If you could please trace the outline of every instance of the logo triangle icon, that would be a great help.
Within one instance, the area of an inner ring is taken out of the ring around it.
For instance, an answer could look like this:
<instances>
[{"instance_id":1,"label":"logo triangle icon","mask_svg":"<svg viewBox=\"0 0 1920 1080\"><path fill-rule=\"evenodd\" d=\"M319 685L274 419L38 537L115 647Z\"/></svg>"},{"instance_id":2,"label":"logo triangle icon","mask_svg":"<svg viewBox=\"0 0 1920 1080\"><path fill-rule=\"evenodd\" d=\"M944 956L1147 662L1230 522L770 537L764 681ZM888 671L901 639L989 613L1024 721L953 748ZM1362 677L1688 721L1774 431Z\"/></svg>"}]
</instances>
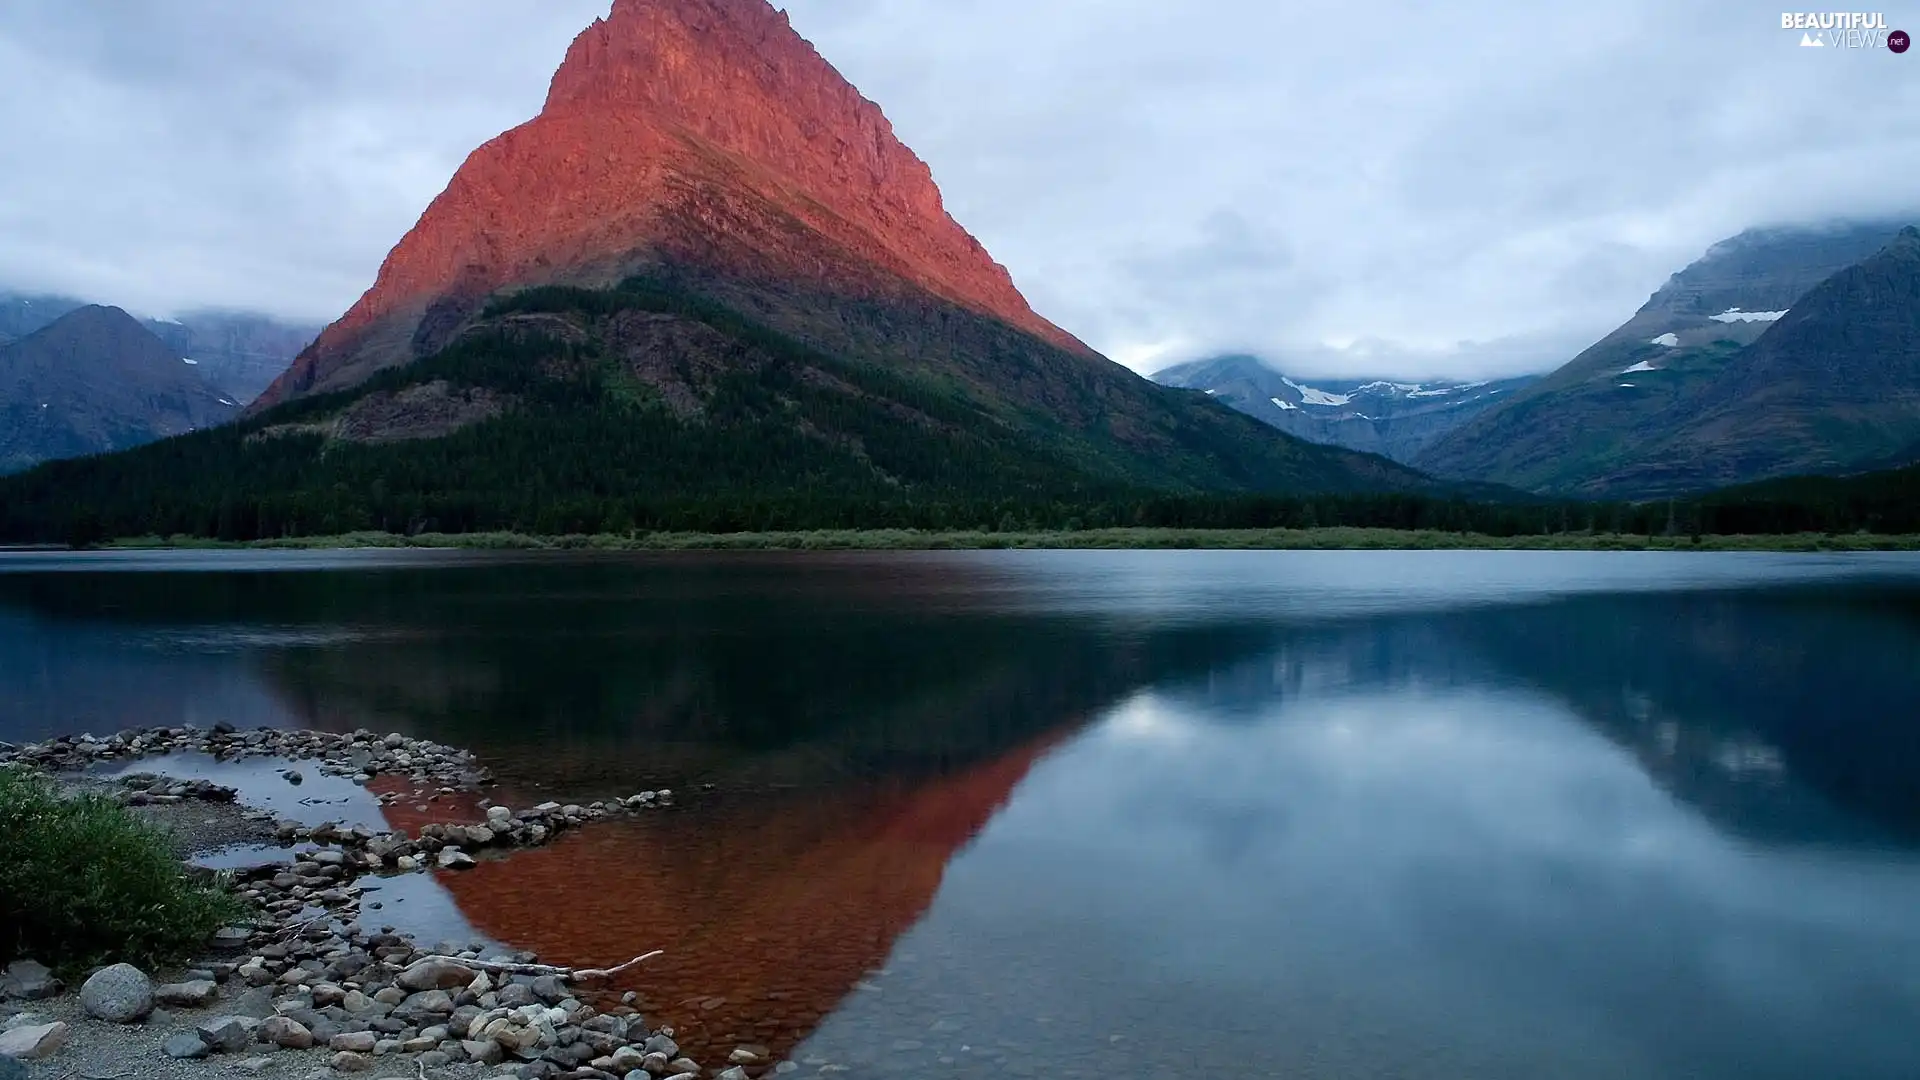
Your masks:
<instances>
[{"instance_id":1,"label":"logo triangle icon","mask_svg":"<svg viewBox=\"0 0 1920 1080\"><path fill-rule=\"evenodd\" d=\"M1813 38L1810 33L1803 33L1803 38L1801 43L1801 47L1824 47L1824 41Z\"/></svg>"}]
</instances>

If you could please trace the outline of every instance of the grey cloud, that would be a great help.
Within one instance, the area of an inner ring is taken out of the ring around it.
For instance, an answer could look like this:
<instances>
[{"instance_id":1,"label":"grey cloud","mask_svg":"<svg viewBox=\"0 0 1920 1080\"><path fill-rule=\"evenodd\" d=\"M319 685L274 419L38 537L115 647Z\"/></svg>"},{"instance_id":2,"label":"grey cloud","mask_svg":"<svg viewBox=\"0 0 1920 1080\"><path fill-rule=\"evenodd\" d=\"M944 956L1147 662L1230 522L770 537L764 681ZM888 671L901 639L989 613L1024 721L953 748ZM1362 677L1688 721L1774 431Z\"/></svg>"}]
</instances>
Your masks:
<instances>
[{"instance_id":1,"label":"grey cloud","mask_svg":"<svg viewBox=\"0 0 1920 1080\"><path fill-rule=\"evenodd\" d=\"M1478 375L1551 366L1624 319L1664 278L1718 239L1750 225L1899 210L1919 202L1905 178L1920 174L1920 90L1911 55L1801 49L1772 12L1727 0L1580 5L1291 2L1108 0L790 0L793 23L890 115L902 137L931 163L952 211L1008 266L1037 309L1141 370L1227 348L1259 351L1324 372ZM130 6L98 0L20 0L0 10L0 283L76 292L156 312L213 304L330 318L369 284L380 260L474 145L534 113L569 38L607 6L606 0L432 0L288 5L206 0Z\"/></svg>"}]
</instances>

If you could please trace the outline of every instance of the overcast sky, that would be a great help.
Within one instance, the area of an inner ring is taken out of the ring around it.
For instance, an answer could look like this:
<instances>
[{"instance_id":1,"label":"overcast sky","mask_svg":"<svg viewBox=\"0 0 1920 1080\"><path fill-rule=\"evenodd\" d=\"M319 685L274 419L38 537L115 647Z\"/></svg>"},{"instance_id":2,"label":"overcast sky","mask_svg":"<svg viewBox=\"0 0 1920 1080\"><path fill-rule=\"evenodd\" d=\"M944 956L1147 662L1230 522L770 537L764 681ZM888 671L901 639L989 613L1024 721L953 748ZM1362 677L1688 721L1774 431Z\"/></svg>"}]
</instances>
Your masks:
<instances>
[{"instance_id":1,"label":"overcast sky","mask_svg":"<svg viewBox=\"0 0 1920 1080\"><path fill-rule=\"evenodd\" d=\"M790 0L794 25L890 116L903 139L931 163L952 212L1007 266L1038 311L1141 371L1220 351L1255 350L1308 374L1468 375L1550 368L1626 318L1663 280L1713 241L1753 224L1901 211L1920 202L1920 53L1802 48L1774 9L1751 3L1630 0L1605 4L1309 0ZM322 4L218 0L8 0L0 5L0 286L72 293L158 315L210 304L330 320L370 284L380 261L475 145L534 114L571 36L608 7L607 0L335 0Z\"/></svg>"}]
</instances>

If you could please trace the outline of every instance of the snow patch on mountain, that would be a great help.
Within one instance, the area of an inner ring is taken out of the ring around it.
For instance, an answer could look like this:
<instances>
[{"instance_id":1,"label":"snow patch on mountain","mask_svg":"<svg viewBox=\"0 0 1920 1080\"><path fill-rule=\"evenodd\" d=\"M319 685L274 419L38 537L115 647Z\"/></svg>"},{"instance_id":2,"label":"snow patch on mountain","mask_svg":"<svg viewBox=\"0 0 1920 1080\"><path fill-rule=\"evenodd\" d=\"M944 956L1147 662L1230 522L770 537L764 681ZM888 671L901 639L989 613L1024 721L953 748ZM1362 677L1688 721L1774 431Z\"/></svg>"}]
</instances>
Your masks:
<instances>
[{"instance_id":1,"label":"snow patch on mountain","mask_svg":"<svg viewBox=\"0 0 1920 1080\"><path fill-rule=\"evenodd\" d=\"M1302 403L1308 405L1335 407L1346 406L1351 400L1353 395L1344 395L1331 393L1296 383L1289 378L1283 377L1282 382L1302 394Z\"/></svg>"},{"instance_id":2,"label":"snow patch on mountain","mask_svg":"<svg viewBox=\"0 0 1920 1080\"><path fill-rule=\"evenodd\" d=\"M1650 372L1660 370L1649 362L1642 361L1621 371L1619 374L1624 375L1642 372Z\"/></svg>"},{"instance_id":3,"label":"snow patch on mountain","mask_svg":"<svg viewBox=\"0 0 1920 1080\"><path fill-rule=\"evenodd\" d=\"M1469 391L1488 385L1486 381L1479 381L1447 387L1439 387L1430 389L1422 388L1416 388L1407 395L1411 398L1436 397Z\"/></svg>"},{"instance_id":4,"label":"snow patch on mountain","mask_svg":"<svg viewBox=\"0 0 1920 1080\"><path fill-rule=\"evenodd\" d=\"M1736 307L1708 318L1722 323L1745 322L1772 322L1778 320L1788 313L1788 310L1749 312Z\"/></svg>"},{"instance_id":5,"label":"snow patch on mountain","mask_svg":"<svg viewBox=\"0 0 1920 1080\"><path fill-rule=\"evenodd\" d=\"M1292 410L1297 411L1299 406L1274 396L1270 401L1281 410L1286 411Z\"/></svg>"},{"instance_id":6,"label":"snow patch on mountain","mask_svg":"<svg viewBox=\"0 0 1920 1080\"><path fill-rule=\"evenodd\" d=\"M1670 348L1679 346L1679 341L1676 333L1668 332L1651 339L1649 343Z\"/></svg>"}]
</instances>

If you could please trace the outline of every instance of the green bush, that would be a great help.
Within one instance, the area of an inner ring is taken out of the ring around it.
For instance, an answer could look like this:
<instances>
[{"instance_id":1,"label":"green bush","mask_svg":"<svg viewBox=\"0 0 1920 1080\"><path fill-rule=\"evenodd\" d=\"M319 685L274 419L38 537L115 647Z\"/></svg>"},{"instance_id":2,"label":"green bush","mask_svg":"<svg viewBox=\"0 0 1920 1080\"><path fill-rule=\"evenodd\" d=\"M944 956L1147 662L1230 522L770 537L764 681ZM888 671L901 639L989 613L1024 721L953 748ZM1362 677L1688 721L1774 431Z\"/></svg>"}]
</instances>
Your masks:
<instances>
[{"instance_id":1,"label":"green bush","mask_svg":"<svg viewBox=\"0 0 1920 1080\"><path fill-rule=\"evenodd\" d=\"M70 971L122 960L146 968L192 955L217 928L246 916L244 905L221 889L192 881L170 848L166 834L108 797L93 795L63 798L50 780L22 769L0 766L0 964L25 956Z\"/></svg>"}]
</instances>

